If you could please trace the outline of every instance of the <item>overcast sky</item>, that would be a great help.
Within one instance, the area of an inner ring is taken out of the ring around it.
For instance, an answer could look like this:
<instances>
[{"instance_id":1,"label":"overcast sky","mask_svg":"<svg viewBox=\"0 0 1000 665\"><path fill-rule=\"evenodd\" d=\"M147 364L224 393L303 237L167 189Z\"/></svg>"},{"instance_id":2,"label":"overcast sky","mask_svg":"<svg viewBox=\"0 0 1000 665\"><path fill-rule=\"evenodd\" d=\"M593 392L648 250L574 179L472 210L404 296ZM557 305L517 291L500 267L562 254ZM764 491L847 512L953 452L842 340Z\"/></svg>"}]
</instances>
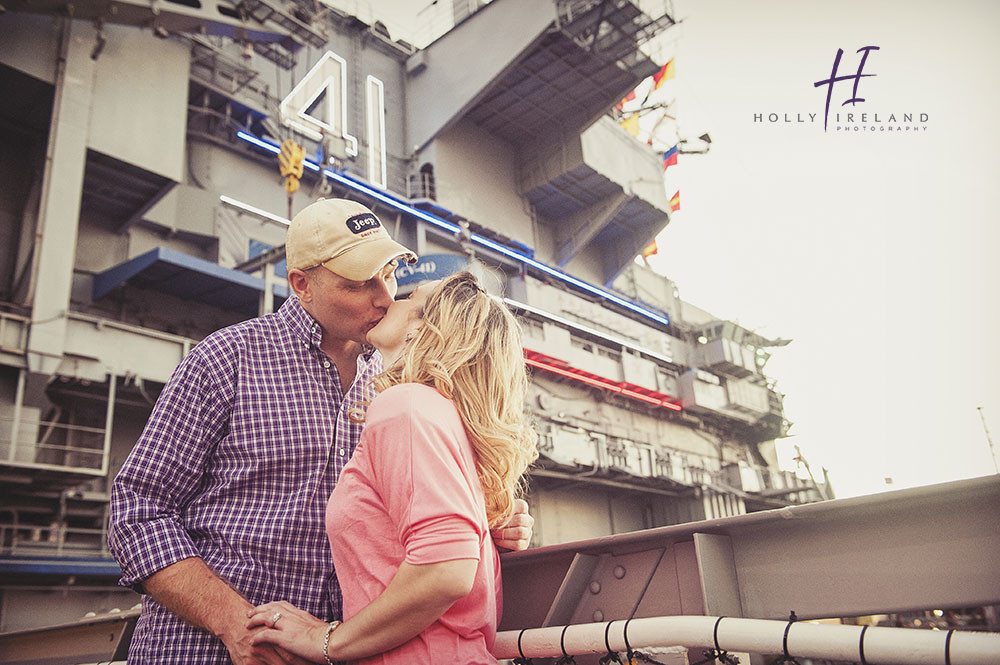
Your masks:
<instances>
[{"instance_id":1,"label":"overcast sky","mask_svg":"<svg viewBox=\"0 0 1000 665\"><path fill-rule=\"evenodd\" d=\"M1000 236L994 199L998 175L998 96L993 70L1000 61L1000 4L991 2L834 2L700 0L675 3L682 24L675 29L677 115L683 137L711 133L712 149L705 156L685 155L669 172L668 190L681 190L681 209L661 236L654 266L678 283L683 298L771 337L794 338L792 345L775 351L766 371L778 380L795 438L814 468L827 466L839 497L881 490L890 476L896 489L996 472L980 415L1000 434L1000 261ZM837 50L845 50L838 75L856 74L862 46L878 46L866 62L857 95L867 100L854 109L839 106L852 95L852 81L834 86L827 132L822 125L827 90L812 83L829 78ZM863 131L836 131L835 113L868 112ZM919 131L885 131L894 112L897 127L918 126ZM811 113L818 114L815 123L783 122ZM914 122L902 122L903 113L913 113Z\"/></svg>"},{"instance_id":2,"label":"overcast sky","mask_svg":"<svg viewBox=\"0 0 1000 665\"><path fill-rule=\"evenodd\" d=\"M786 396L786 415L794 423L784 449L798 444L816 472L827 466L838 497L990 474L996 471L977 406L1000 438L1000 261L1000 233L993 200L1000 172L997 159L999 98L993 69L1000 61L1000 4L986 0L928 1L677 0L673 9L682 22L667 33L662 57L675 56L676 76L661 92L672 99L681 137L712 136L710 153L684 156L667 172L667 192L681 191L681 209L659 239L653 266L676 282L684 300L773 338L793 338L793 344L776 350L766 369ZM838 75L856 74L862 46L873 46L857 91L866 101L853 108L839 106L852 95L852 81L834 85L827 131L822 127L827 88L814 88L814 82L829 78L838 48L844 51ZM378 0L371 7L384 11L392 29L428 3Z\"/></svg>"}]
</instances>

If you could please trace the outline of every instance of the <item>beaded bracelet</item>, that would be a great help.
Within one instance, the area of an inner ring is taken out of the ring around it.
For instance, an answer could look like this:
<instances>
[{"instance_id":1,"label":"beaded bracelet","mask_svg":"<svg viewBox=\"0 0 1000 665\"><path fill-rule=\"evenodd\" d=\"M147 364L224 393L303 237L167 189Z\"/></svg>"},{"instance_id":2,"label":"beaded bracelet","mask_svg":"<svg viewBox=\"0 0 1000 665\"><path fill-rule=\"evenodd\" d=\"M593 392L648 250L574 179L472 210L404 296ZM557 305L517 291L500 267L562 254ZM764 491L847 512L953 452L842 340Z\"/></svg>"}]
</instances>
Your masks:
<instances>
[{"instance_id":1,"label":"beaded bracelet","mask_svg":"<svg viewBox=\"0 0 1000 665\"><path fill-rule=\"evenodd\" d=\"M326 661L327 665L334 665L328 654L328 649L330 634L342 623L339 621L334 621L329 623L326 629L323 645L323 654Z\"/></svg>"}]
</instances>

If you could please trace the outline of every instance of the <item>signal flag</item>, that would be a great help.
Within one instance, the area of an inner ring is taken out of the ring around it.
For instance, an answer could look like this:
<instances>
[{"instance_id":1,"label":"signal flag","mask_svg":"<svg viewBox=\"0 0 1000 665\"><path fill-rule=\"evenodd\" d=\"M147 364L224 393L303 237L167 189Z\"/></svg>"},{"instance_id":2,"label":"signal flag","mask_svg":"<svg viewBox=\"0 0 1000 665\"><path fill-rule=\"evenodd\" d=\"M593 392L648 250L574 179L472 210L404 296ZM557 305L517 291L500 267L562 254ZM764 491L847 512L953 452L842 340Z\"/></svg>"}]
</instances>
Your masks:
<instances>
[{"instance_id":1,"label":"signal flag","mask_svg":"<svg viewBox=\"0 0 1000 665\"><path fill-rule=\"evenodd\" d=\"M664 170L666 170L669 166L676 165L678 161L678 146L675 145L666 152L663 157L664 165Z\"/></svg>"},{"instance_id":2,"label":"signal flag","mask_svg":"<svg viewBox=\"0 0 1000 665\"><path fill-rule=\"evenodd\" d=\"M667 63L663 65L659 71L655 74L653 76L654 85L653 90L659 89L663 84L667 80L674 78L675 74L674 60L672 57Z\"/></svg>"}]
</instances>

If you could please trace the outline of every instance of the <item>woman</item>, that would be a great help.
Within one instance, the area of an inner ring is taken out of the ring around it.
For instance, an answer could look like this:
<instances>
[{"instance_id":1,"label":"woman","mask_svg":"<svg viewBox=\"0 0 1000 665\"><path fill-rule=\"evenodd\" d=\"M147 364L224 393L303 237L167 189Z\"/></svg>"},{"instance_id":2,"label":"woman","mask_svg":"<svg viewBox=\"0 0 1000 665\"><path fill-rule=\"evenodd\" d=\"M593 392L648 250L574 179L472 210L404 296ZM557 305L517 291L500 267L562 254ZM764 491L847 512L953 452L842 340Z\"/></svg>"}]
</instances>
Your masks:
<instances>
[{"instance_id":1,"label":"woman","mask_svg":"<svg viewBox=\"0 0 1000 665\"><path fill-rule=\"evenodd\" d=\"M377 395L367 410L365 430L329 501L327 526L334 561L344 598L344 623L326 624L284 602L268 603L253 610L247 627L263 627L254 642L275 644L314 662L357 661L368 663L497 663L490 653L500 613L500 561L488 530L510 518L523 473L537 455L534 433L524 416L523 403L527 387L518 323L502 303L486 294L472 274L464 271L439 282L421 285L405 300L394 302L381 322L368 333L368 341L380 351L389 369L374 380Z\"/></svg>"}]
</instances>

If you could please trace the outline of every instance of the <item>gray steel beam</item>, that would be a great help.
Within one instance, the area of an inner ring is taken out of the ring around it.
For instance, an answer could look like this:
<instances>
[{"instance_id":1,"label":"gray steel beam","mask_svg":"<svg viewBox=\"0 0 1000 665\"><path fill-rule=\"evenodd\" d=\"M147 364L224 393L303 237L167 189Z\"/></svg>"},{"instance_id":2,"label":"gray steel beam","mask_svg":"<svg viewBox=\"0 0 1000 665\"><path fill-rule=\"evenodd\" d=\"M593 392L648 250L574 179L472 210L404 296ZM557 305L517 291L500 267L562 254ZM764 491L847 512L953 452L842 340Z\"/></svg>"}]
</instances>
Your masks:
<instances>
[{"instance_id":1,"label":"gray steel beam","mask_svg":"<svg viewBox=\"0 0 1000 665\"><path fill-rule=\"evenodd\" d=\"M602 605L603 620L716 612L761 619L786 619L792 609L802 619L851 616L938 608L971 607L1000 604L1000 475L985 477L866 496L788 507L730 518L677 525L506 554L502 557L506 602L502 630L540 626L538 612L564 616L574 600L566 597L567 589L580 589L573 618L580 619L593 602L588 586L576 579L557 595L559 585L543 577L556 575L569 580L569 565L575 558L665 553L635 605L635 589L607 574L607 566L597 567L590 581L598 584L605 599L619 593L625 598ZM637 607L631 615L624 607Z\"/></svg>"},{"instance_id":2,"label":"gray steel beam","mask_svg":"<svg viewBox=\"0 0 1000 665\"><path fill-rule=\"evenodd\" d=\"M1000 604L1000 475L981 479L978 492L962 491L967 485L951 484L898 493L909 500L879 495L848 504L841 510L809 512L779 509L780 519L733 533L733 550L739 576L744 612L751 618L786 619L791 609L803 618L860 615L898 611Z\"/></svg>"},{"instance_id":3,"label":"gray steel beam","mask_svg":"<svg viewBox=\"0 0 1000 665\"><path fill-rule=\"evenodd\" d=\"M139 612L135 610L56 626L18 631L0 634L0 663L14 665L52 665L72 663L108 662L125 660L128 646Z\"/></svg>"},{"instance_id":4,"label":"gray steel beam","mask_svg":"<svg viewBox=\"0 0 1000 665\"><path fill-rule=\"evenodd\" d=\"M72 271L67 269L74 261L91 111L95 61L89 56L96 34L92 26L62 18L59 60L39 214L36 247L36 258L31 277L32 323L28 340L28 363L33 372L52 374L62 359L71 288Z\"/></svg>"},{"instance_id":5,"label":"gray steel beam","mask_svg":"<svg viewBox=\"0 0 1000 665\"><path fill-rule=\"evenodd\" d=\"M697 533L693 536L704 607L704 614L710 616L725 616L740 617L744 616L739 590L739 579L731 539L724 535Z\"/></svg>"},{"instance_id":6,"label":"gray steel beam","mask_svg":"<svg viewBox=\"0 0 1000 665\"><path fill-rule=\"evenodd\" d=\"M124 223L120 225L116 233L120 234L126 231L143 218L146 213L169 193L178 183L171 181L167 181L151 196L140 206L136 209Z\"/></svg>"},{"instance_id":7,"label":"gray steel beam","mask_svg":"<svg viewBox=\"0 0 1000 665\"><path fill-rule=\"evenodd\" d=\"M579 211L568 218L560 222L563 240L559 244L556 251L556 262L559 267L563 267L578 254L580 250L590 242L634 197L622 191Z\"/></svg>"}]
</instances>

